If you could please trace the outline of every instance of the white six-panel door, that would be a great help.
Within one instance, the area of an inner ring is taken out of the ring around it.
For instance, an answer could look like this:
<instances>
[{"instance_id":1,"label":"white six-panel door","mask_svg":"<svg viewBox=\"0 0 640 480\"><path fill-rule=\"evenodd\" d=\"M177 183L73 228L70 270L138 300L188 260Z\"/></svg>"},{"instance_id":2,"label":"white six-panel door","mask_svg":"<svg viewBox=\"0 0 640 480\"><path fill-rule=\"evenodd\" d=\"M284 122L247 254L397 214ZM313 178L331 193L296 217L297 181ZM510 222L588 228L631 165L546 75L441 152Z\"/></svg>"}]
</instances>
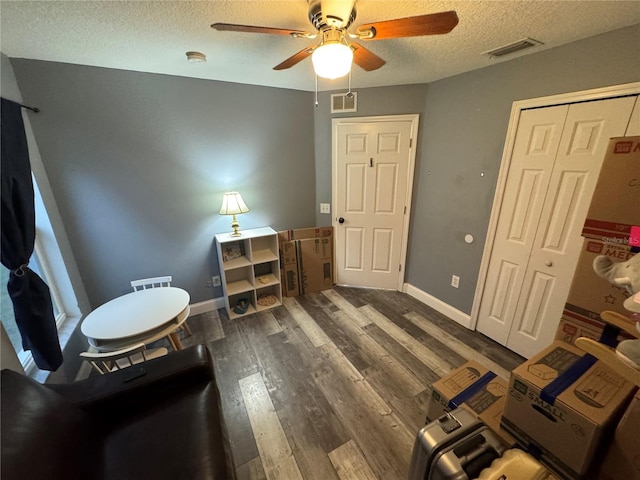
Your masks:
<instances>
[{"instance_id":1,"label":"white six-panel door","mask_svg":"<svg viewBox=\"0 0 640 480\"><path fill-rule=\"evenodd\" d=\"M335 223L336 251L336 274L338 283L387 289L398 289L404 248L403 239L406 229L409 179L412 175L414 150L411 141L416 120L337 123L334 128L335 156L334 162L335 190L334 215L339 220Z\"/></svg>"},{"instance_id":2,"label":"white six-panel door","mask_svg":"<svg viewBox=\"0 0 640 480\"><path fill-rule=\"evenodd\" d=\"M610 137L624 135L636 97L619 98L522 111L516 136L510 169L478 319L477 329L525 357L535 354L552 341L570 288L582 242L580 234Z\"/></svg>"}]
</instances>

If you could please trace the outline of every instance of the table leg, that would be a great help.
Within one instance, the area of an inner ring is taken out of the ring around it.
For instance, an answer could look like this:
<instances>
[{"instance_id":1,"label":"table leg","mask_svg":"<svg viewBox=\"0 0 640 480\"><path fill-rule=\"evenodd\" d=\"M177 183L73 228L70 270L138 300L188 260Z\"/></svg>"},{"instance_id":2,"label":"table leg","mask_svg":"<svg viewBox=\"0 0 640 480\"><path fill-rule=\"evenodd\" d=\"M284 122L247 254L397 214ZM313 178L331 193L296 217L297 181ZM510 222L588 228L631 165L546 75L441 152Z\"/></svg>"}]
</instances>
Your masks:
<instances>
[{"instance_id":1,"label":"table leg","mask_svg":"<svg viewBox=\"0 0 640 480\"><path fill-rule=\"evenodd\" d=\"M182 324L182 326L185 330L188 335L191 336L192 334L191 330L189 326L186 321Z\"/></svg>"},{"instance_id":2,"label":"table leg","mask_svg":"<svg viewBox=\"0 0 640 480\"><path fill-rule=\"evenodd\" d=\"M184 349L183 348L178 332L174 332L169 335L170 342L175 351Z\"/></svg>"}]
</instances>

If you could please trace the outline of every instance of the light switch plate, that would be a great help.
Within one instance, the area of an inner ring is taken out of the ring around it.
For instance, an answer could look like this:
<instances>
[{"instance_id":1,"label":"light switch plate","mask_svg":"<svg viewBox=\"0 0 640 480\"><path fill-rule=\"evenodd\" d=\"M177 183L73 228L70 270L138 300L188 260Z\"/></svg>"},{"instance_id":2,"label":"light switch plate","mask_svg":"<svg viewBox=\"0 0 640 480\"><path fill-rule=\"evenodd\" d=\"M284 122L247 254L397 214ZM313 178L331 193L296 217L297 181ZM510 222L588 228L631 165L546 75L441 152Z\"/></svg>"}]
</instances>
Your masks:
<instances>
[{"instance_id":1,"label":"light switch plate","mask_svg":"<svg viewBox=\"0 0 640 480\"><path fill-rule=\"evenodd\" d=\"M328 203L321 203L320 206L320 213L326 214L330 214L330 204Z\"/></svg>"}]
</instances>

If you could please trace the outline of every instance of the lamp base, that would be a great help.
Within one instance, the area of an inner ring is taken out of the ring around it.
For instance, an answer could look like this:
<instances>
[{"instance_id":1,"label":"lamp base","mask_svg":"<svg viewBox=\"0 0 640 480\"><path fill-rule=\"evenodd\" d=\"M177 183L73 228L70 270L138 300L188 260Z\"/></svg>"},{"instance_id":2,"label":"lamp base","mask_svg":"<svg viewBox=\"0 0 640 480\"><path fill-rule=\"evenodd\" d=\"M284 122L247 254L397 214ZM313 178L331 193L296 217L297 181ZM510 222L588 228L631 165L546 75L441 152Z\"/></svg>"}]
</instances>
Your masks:
<instances>
[{"instance_id":1,"label":"lamp base","mask_svg":"<svg viewBox=\"0 0 640 480\"><path fill-rule=\"evenodd\" d=\"M231 228L232 227L233 228L233 232L229 236L236 237L241 236L241 232L239 230L239 221L238 223L235 213L232 218Z\"/></svg>"}]
</instances>

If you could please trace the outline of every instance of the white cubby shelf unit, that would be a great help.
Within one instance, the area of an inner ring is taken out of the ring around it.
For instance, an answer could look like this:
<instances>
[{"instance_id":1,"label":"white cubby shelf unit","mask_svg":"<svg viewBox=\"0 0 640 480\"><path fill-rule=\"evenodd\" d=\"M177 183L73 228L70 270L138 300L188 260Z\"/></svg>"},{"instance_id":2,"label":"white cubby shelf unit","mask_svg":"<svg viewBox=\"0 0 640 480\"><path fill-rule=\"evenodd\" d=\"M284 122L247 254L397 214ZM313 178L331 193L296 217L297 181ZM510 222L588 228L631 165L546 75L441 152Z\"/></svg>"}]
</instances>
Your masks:
<instances>
[{"instance_id":1,"label":"white cubby shelf unit","mask_svg":"<svg viewBox=\"0 0 640 480\"><path fill-rule=\"evenodd\" d=\"M216 245L220 269L221 282L224 293L225 308L230 319L236 318L276 307L282 304L279 254L277 233L270 227L259 228L241 231L241 236L233 236L229 233L215 235ZM249 303L246 313L238 314L233 310L240 299L247 299ZM275 297L276 302L266 305L260 305L259 300Z\"/></svg>"}]
</instances>

